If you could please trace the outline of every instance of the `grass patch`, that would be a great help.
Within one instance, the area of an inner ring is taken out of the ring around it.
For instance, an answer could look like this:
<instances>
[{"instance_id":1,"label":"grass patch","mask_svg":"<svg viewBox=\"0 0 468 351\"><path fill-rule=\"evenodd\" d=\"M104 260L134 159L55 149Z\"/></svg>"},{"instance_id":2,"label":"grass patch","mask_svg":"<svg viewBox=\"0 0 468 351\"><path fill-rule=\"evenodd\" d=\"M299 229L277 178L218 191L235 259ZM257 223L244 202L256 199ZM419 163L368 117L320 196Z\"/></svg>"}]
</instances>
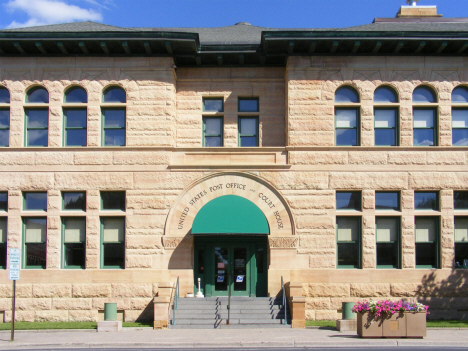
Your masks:
<instances>
[{"instance_id":1,"label":"grass patch","mask_svg":"<svg viewBox=\"0 0 468 351\"><path fill-rule=\"evenodd\" d=\"M452 320L428 320L427 323L427 327L430 328L468 328L468 321Z\"/></svg>"},{"instance_id":2,"label":"grass patch","mask_svg":"<svg viewBox=\"0 0 468 351\"><path fill-rule=\"evenodd\" d=\"M15 330L43 330L66 329L97 329L97 322L15 322ZM152 327L152 322L123 322L122 326L126 328L148 327ZM0 323L0 330L11 330L11 323Z\"/></svg>"},{"instance_id":3,"label":"grass patch","mask_svg":"<svg viewBox=\"0 0 468 351\"><path fill-rule=\"evenodd\" d=\"M336 321L324 320L308 320L310 321L306 321L306 326L323 327L330 327L335 328L336 326Z\"/></svg>"},{"instance_id":4,"label":"grass patch","mask_svg":"<svg viewBox=\"0 0 468 351\"><path fill-rule=\"evenodd\" d=\"M427 320L427 328L468 328L468 321L452 320ZM336 327L336 321L320 320L310 320L306 322L306 326L325 327L332 327L332 328Z\"/></svg>"},{"instance_id":5,"label":"grass patch","mask_svg":"<svg viewBox=\"0 0 468 351\"><path fill-rule=\"evenodd\" d=\"M56 329L97 329L97 322L15 322L15 330L33 330ZM0 330L11 330L11 323L0 323Z\"/></svg>"}]
</instances>

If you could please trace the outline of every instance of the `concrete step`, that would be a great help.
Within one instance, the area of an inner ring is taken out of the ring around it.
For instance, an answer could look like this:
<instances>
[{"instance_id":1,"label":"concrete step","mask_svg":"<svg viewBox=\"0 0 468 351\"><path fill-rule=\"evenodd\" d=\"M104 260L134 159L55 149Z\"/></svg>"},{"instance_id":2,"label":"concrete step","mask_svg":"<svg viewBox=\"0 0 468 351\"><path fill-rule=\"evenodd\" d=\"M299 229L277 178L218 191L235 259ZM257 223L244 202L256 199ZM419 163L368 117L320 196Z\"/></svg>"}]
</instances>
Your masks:
<instances>
[{"instance_id":1,"label":"concrete step","mask_svg":"<svg viewBox=\"0 0 468 351\"><path fill-rule=\"evenodd\" d=\"M291 325L277 324L270 324L266 326L264 325L266 324L236 324L224 325L218 325L217 329L260 329L269 328L267 329L274 328L291 328Z\"/></svg>"}]
</instances>

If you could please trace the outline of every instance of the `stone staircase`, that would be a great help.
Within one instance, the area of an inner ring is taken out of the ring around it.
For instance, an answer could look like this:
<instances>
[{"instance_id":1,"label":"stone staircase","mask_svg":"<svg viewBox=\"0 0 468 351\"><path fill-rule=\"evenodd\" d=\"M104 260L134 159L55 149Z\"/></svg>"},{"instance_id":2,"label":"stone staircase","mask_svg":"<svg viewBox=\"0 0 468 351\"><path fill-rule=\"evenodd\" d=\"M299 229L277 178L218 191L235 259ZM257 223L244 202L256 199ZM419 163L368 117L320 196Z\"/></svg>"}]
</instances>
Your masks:
<instances>
[{"instance_id":1,"label":"stone staircase","mask_svg":"<svg viewBox=\"0 0 468 351\"><path fill-rule=\"evenodd\" d=\"M174 306L172 306L169 329L194 329L233 328L290 328L290 316L288 308L287 318L288 324L284 324L284 320L285 316L281 298L267 297L231 297L230 324L227 326L228 312L227 306L228 302L228 297L211 297L207 298L178 298L178 309L174 312Z\"/></svg>"}]
</instances>

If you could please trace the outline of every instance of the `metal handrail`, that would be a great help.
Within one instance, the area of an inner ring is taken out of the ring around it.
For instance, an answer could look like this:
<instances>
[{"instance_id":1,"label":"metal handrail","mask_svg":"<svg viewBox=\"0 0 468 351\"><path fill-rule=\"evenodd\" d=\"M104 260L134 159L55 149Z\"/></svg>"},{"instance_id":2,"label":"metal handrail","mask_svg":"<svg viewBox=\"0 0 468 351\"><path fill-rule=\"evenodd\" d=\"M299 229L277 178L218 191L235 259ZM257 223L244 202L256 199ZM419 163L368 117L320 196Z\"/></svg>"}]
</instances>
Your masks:
<instances>
[{"instance_id":1,"label":"metal handrail","mask_svg":"<svg viewBox=\"0 0 468 351\"><path fill-rule=\"evenodd\" d=\"M228 315L227 324L230 325L230 309L231 291L231 274L232 273L228 272L228 306L227 304Z\"/></svg>"},{"instance_id":2,"label":"metal handrail","mask_svg":"<svg viewBox=\"0 0 468 351\"><path fill-rule=\"evenodd\" d=\"M288 303L284 285L283 280L283 276L281 276L281 280L282 298L282 302L284 309L284 320L283 324L287 325L288 323L287 318L287 305Z\"/></svg>"},{"instance_id":3,"label":"metal handrail","mask_svg":"<svg viewBox=\"0 0 468 351\"><path fill-rule=\"evenodd\" d=\"M176 325L176 310L178 310L178 306L179 290L179 277L177 277L177 280L175 290L173 308L173 312L172 325Z\"/></svg>"}]
</instances>

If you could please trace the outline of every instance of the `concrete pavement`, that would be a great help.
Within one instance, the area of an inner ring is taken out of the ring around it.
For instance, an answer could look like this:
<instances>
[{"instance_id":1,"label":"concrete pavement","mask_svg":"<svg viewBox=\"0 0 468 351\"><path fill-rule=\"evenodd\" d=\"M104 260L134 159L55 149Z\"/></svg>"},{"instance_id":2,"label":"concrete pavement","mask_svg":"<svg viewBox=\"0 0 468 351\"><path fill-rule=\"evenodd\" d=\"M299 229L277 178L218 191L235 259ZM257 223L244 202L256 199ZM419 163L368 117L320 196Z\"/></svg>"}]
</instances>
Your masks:
<instances>
[{"instance_id":1,"label":"concrete pavement","mask_svg":"<svg viewBox=\"0 0 468 351\"><path fill-rule=\"evenodd\" d=\"M179 330L154 330L150 328L127 328L120 332L98 333L94 330L57 330L35 331L15 331L15 342L10 342L10 331L0 331L0 349L27 349L80 348L130 348L134 347L187 348L219 348L284 347L354 347L389 346L393 347L406 346L437 346L468 347L468 329L428 329L427 337L423 339L359 339L355 333L350 332L342 333L329 329L263 329Z\"/></svg>"}]
</instances>

